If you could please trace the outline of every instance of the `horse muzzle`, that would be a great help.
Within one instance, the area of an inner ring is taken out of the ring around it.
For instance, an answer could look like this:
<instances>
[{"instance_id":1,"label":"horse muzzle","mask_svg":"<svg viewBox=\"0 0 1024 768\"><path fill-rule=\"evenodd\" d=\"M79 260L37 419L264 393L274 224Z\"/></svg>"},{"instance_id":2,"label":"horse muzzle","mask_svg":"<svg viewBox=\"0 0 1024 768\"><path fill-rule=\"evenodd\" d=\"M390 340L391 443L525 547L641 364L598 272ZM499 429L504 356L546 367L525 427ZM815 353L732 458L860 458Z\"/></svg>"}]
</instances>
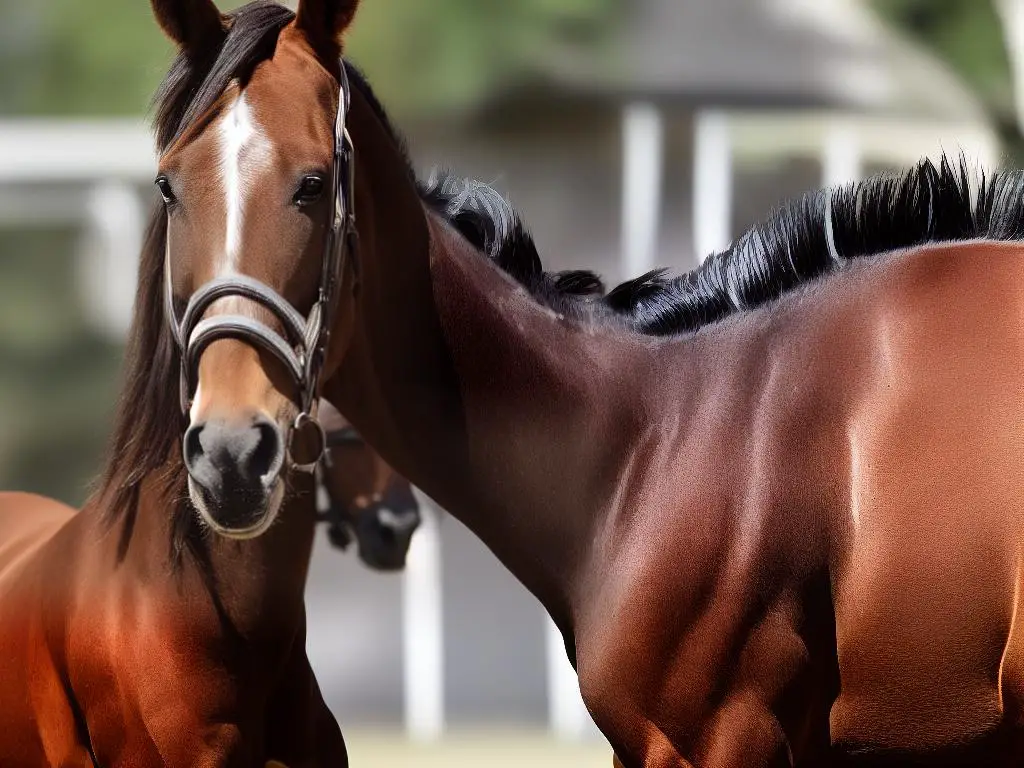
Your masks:
<instances>
[{"instance_id":1,"label":"horse muzzle","mask_svg":"<svg viewBox=\"0 0 1024 768\"><path fill-rule=\"evenodd\" d=\"M273 521L283 495L282 471L286 456L286 441L278 425L260 414L240 421L214 419L194 424L187 430L183 443L184 462L189 476L189 490L193 503L207 524L216 532L231 538L243 539L256 537L268 528Z\"/></svg>"},{"instance_id":2,"label":"horse muzzle","mask_svg":"<svg viewBox=\"0 0 1024 768\"><path fill-rule=\"evenodd\" d=\"M369 567L381 571L395 571L404 569L412 536L421 523L421 515L414 498L411 503L394 503L401 500L385 497L381 504L362 511L359 515L357 523L356 538L358 542L360 559Z\"/></svg>"}]
</instances>

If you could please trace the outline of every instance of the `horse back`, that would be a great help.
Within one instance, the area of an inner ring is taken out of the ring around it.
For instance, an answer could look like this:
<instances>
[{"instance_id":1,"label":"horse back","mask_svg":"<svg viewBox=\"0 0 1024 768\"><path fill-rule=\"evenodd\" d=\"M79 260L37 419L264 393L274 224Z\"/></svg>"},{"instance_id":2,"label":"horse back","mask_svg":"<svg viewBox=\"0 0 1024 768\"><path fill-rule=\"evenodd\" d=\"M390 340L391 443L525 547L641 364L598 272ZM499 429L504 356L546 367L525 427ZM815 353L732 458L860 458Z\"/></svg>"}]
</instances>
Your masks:
<instances>
[{"instance_id":1,"label":"horse back","mask_svg":"<svg viewBox=\"0 0 1024 768\"><path fill-rule=\"evenodd\" d=\"M53 536L75 513L74 509L57 501L32 494L6 492L0 494L0 580Z\"/></svg>"},{"instance_id":2,"label":"horse back","mask_svg":"<svg viewBox=\"0 0 1024 768\"><path fill-rule=\"evenodd\" d=\"M61 658L63 639L54 635L51 622L55 610L60 617L66 609L63 587L74 564L65 551L47 546L58 532L75 516L75 510L50 499L23 493L0 493L0 617L0 706L4 727L0 731L0 752L11 765L64 765L84 768L92 764L81 739L66 673L66 666Z\"/></svg>"}]
</instances>

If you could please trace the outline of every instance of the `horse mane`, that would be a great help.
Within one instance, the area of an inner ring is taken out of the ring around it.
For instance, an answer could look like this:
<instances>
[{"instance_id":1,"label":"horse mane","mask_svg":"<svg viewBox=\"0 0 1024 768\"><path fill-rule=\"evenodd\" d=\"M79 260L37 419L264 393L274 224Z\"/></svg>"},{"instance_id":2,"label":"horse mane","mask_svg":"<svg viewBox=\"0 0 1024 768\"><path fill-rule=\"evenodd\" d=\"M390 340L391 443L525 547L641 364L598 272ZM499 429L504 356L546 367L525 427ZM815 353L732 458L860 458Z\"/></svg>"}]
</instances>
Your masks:
<instances>
[{"instance_id":1,"label":"horse mane","mask_svg":"<svg viewBox=\"0 0 1024 768\"><path fill-rule=\"evenodd\" d=\"M404 138L394 125L364 74L347 59L344 63L351 86L359 91L404 158L410 181L415 184L424 203L454 226L466 239L500 268L522 284L540 303L562 314L579 319L591 316L601 308L594 300L605 293L604 284L595 272L583 270L572 270L550 273L543 270L537 247L519 214L505 197L486 183L458 176L449 170L435 169L424 182L417 178Z\"/></svg>"},{"instance_id":2,"label":"horse mane","mask_svg":"<svg viewBox=\"0 0 1024 768\"><path fill-rule=\"evenodd\" d=\"M694 333L729 316L763 307L792 291L839 270L858 259L932 243L977 239L1015 241L1024 239L1024 172L971 173L963 156L956 163L944 154L937 164L925 159L908 171L883 173L862 181L807 193L774 209L763 222L751 227L723 252L711 254L697 268L672 278L663 267L622 283L607 293L599 276L591 271L545 272L533 239L519 214L502 195L486 183L435 170L425 182L417 182L424 202L444 217L487 258L525 287L537 302L565 316L592 324L604 323L645 335L670 336ZM352 78L402 151L405 146L364 77Z\"/></svg>"},{"instance_id":3,"label":"horse mane","mask_svg":"<svg viewBox=\"0 0 1024 768\"><path fill-rule=\"evenodd\" d=\"M925 159L908 171L883 173L862 181L808 193L777 208L761 223L750 228L723 252L710 255L699 267L672 278L663 267L622 283L605 294L599 277L594 272L545 273L533 242L518 214L500 194L484 183L442 175L433 177L424 187L425 198L494 263L525 286L538 302L564 315L593 323L606 323L644 335L673 336L693 333L735 314L763 307L800 287L843 269L856 260L933 243L981 239L1001 241L1024 241L1024 172L971 173L963 156L956 163L943 155L937 164Z\"/></svg>"},{"instance_id":4,"label":"horse mane","mask_svg":"<svg viewBox=\"0 0 1024 768\"><path fill-rule=\"evenodd\" d=\"M505 198L492 187L482 182L458 177L450 172L435 170L427 180L419 185L423 201L448 221L473 245L497 266L523 285L537 301L561 314L584 320L596 311L598 299L604 295L604 284L594 272L575 270L554 273L544 271L535 243L519 215Z\"/></svg>"},{"instance_id":5,"label":"horse mane","mask_svg":"<svg viewBox=\"0 0 1024 768\"><path fill-rule=\"evenodd\" d=\"M671 279L660 269L620 285L607 295L605 302L637 332L659 336L692 333L734 314L759 308L804 285L841 270L859 259L934 243L980 239L1015 241L1024 238L1024 173L1017 171L998 172L987 178L984 172L971 173L963 156L955 163L943 154L937 165L926 159L905 172L880 174L859 182L808 193L778 208L762 223L752 227L723 252L711 255L696 269Z\"/></svg>"}]
</instances>

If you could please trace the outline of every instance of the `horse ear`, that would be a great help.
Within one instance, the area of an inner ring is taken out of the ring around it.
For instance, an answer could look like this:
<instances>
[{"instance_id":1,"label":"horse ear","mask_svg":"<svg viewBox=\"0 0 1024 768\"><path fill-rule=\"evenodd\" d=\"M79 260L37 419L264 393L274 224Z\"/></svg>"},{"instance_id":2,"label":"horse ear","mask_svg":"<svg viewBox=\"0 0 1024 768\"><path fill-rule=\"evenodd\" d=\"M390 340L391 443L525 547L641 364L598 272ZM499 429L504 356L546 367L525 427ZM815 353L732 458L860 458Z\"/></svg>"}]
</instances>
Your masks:
<instances>
[{"instance_id":1,"label":"horse ear","mask_svg":"<svg viewBox=\"0 0 1024 768\"><path fill-rule=\"evenodd\" d=\"M198 51L219 41L225 33L225 24L222 16L212 0L150 0L156 18L164 33L184 50Z\"/></svg>"},{"instance_id":2,"label":"horse ear","mask_svg":"<svg viewBox=\"0 0 1024 768\"><path fill-rule=\"evenodd\" d=\"M351 24L359 4L359 0L300 0L297 12L297 25L312 43L325 43L336 47L339 43L342 35Z\"/></svg>"}]
</instances>

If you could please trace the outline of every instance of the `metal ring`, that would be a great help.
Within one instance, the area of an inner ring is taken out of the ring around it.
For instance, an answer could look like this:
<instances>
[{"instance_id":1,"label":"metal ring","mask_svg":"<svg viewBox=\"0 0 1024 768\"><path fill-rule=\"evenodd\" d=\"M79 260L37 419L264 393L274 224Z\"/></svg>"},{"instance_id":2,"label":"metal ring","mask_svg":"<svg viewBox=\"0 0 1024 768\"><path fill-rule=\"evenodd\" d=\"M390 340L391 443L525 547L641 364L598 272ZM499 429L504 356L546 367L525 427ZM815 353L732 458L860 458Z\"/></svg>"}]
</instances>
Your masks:
<instances>
[{"instance_id":1,"label":"metal ring","mask_svg":"<svg viewBox=\"0 0 1024 768\"><path fill-rule=\"evenodd\" d=\"M300 472L313 473L325 454L327 443L326 434L319 420L304 411L297 416L290 431L288 441L288 455L293 469ZM292 453L292 447L295 434L308 428L311 424L315 428L319 443L319 448L313 461L306 463L297 463Z\"/></svg>"}]
</instances>

